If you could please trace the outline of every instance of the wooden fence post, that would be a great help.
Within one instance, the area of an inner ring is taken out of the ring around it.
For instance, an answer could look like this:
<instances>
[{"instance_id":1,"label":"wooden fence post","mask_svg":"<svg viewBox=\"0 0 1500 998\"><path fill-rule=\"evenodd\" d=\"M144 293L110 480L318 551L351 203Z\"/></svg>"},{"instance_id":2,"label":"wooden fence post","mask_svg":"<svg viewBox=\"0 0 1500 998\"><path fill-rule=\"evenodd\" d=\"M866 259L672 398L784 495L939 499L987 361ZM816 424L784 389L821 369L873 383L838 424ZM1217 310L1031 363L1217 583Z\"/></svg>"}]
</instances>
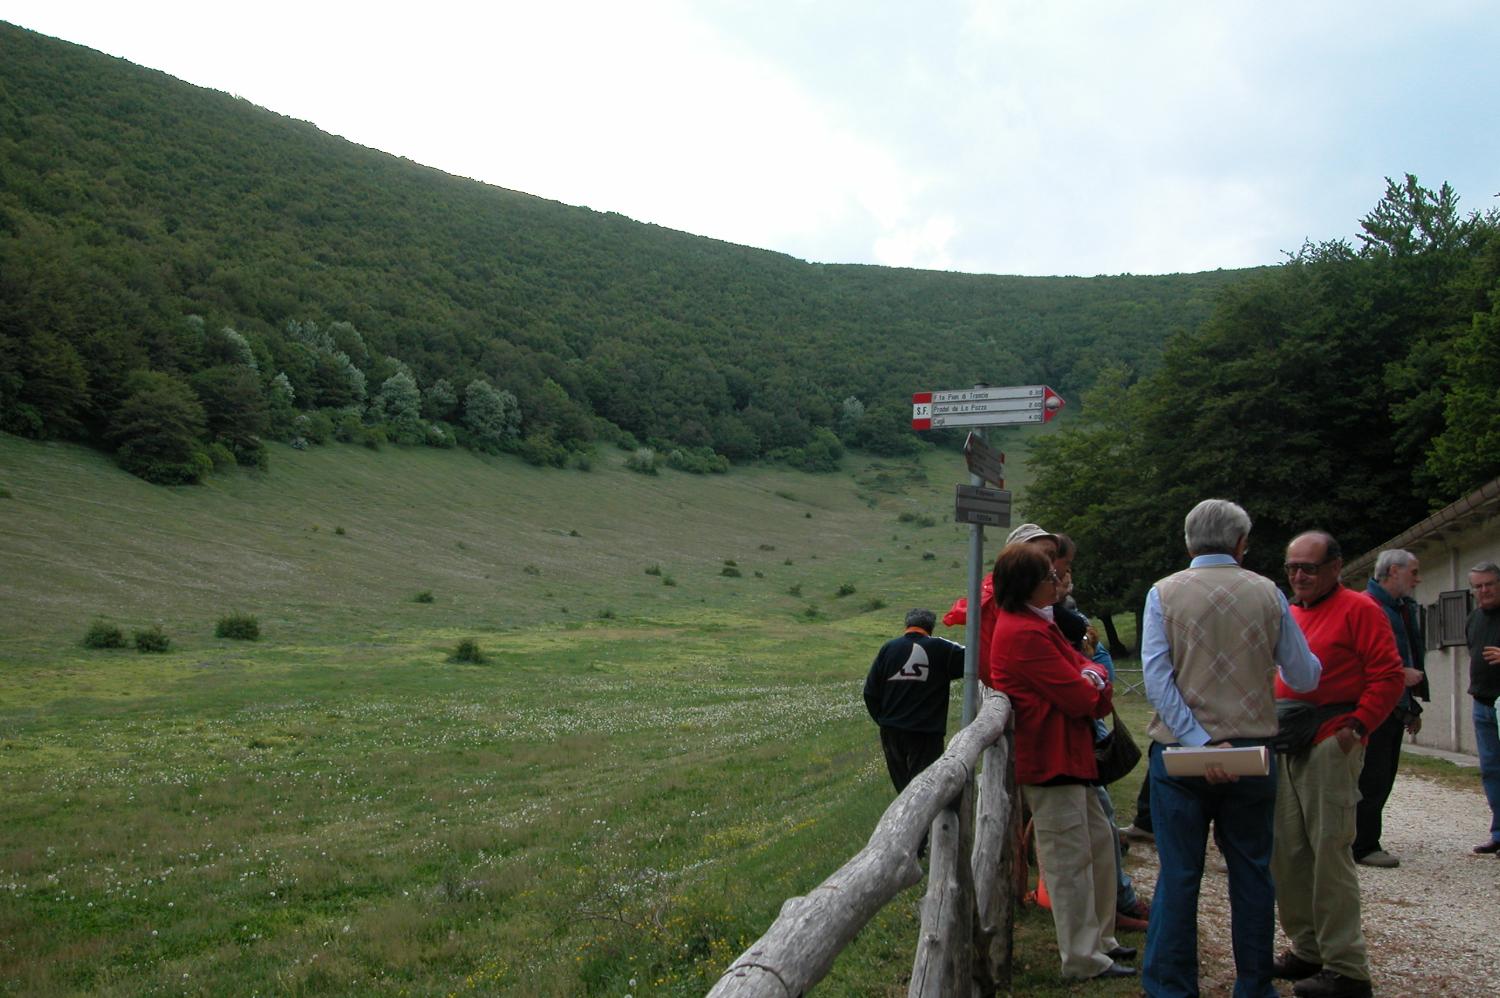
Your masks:
<instances>
[{"instance_id":1,"label":"wooden fence post","mask_svg":"<svg viewBox=\"0 0 1500 998\"><path fill-rule=\"evenodd\" d=\"M804 994L826 974L841 951L882 906L922 878L916 855L924 831L932 834L932 865L935 871L927 903L947 925L934 945L941 955L922 976L938 986L946 975L954 987L922 993L959 995L971 989L973 952L974 869L970 864L974 829L973 777L981 752L1004 737L1011 720L1010 700L999 694L987 696L975 720L955 734L942 758L918 775L881 817L866 847L808 895L789 899L768 931L736 959L708 994L713 997L793 998ZM954 944L960 952L950 956Z\"/></svg>"}]
</instances>

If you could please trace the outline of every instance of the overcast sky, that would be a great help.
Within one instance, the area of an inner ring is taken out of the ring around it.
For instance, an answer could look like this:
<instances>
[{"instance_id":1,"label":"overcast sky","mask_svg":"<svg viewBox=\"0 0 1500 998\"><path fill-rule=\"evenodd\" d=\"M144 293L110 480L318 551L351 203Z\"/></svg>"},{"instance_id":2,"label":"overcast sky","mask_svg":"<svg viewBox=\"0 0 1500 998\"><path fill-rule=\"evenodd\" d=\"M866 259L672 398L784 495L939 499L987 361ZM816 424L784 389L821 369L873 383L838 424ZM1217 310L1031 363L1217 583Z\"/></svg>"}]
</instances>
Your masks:
<instances>
[{"instance_id":1,"label":"overcast sky","mask_svg":"<svg viewBox=\"0 0 1500 998\"><path fill-rule=\"evenodd\" d=\"M0 18L242 97L363 144L503 187L813 260L1030 275L1198 271L1278 262L1308 239L1354 238L1358 221L1384 193L1384 179L1414 172L1427 187L1450 181L1466 211L1500 207L1500 18L1492 0L1173 2L790 0L668 0L325 3L315 0L223 4L196 0L0 0Z\"/></svg>"}]
</instances>

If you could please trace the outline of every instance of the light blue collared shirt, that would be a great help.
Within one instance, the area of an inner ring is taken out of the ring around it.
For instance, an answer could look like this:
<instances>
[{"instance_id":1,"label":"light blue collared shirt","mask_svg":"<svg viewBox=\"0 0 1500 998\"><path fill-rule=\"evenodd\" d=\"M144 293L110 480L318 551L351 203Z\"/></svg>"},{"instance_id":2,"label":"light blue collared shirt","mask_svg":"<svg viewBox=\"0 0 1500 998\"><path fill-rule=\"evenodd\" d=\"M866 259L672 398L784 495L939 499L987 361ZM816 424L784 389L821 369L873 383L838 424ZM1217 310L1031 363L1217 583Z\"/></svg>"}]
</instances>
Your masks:
<instances>
[{"instance_id":1,"label":"light blue collared shirt","mask_svg":"<svg viewBox=\"0 0 1500 998\"><path fill-rule=\"evenodd\" d=\"M1174 681L1175 669L1165 628L1159 593L1153 585L1146 598L1140 647L1146 693L1161 720L1169 727L1182 745L1195 747L1209 744L1210 736L1193 715ZM1278 591L1282 616L1280 632L1272 655L1282 678L1293 690L1305 692L1316 688L1321 674L1321 663L1311 651L1304 636L1291 615L1285 596ZM1195 556L1190 563L1191 568L1237 564L1232 556L1224 553Z\"/></svg>"}]
</instances>

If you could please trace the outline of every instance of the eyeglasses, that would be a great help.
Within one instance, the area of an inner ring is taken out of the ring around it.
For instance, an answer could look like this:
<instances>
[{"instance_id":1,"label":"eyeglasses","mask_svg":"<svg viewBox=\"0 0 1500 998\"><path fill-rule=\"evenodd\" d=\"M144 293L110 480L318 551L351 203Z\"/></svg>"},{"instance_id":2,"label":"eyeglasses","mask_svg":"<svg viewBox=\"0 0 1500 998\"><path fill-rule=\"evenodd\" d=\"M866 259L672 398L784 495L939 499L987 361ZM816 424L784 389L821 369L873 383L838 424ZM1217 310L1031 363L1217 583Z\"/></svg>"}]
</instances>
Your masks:
<instances>
[{"instance_id":1,"label":"eyeglasses","mask_svg":"<svg viewBox=\"0 0 1500 998\"><path fill-rule=\"evenodd\" d=\"M1288 562L1283 566L1287 575L1292 576L1300 573L1308 575L1316 575L1320 569L1330 563L1332 558L1318 563L1304 562Z\"/></svg>"}]
</instances>

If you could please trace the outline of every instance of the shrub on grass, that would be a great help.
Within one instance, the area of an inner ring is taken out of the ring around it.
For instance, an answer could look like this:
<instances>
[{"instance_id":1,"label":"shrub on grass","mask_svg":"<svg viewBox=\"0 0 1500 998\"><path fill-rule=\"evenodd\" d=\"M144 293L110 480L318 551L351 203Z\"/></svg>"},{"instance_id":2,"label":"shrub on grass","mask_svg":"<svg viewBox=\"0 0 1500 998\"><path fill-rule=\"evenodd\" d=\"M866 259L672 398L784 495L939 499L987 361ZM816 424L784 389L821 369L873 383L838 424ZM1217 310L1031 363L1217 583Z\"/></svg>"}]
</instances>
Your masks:
<instances>
[{"instance_id":1,"label":"shrub on grass","mask_svg":"<svg viewBox=\"0 0 1500 998\"><path fill-rule=\"evenodd\" d=\"M730 567L737 567L737 562L733 559L724 559L723 564Z\"/></svg>"},{"instance_id":2,"label":"shrub on grass","mask_svg":"<svg viewBox=\"0 0 1500 998\"><path fill-rule=\"evenodd\" d=\"M925 551L922 555L922 560L926 561L930 561L935 560L936 556L934 552L930 551Z\"/></svg>"},{"instance_id":3,"label":"shrub on grass","mask_svg":"<svg viewBox=\"0 0 1500 998\"><path fill-rule=\"evenodd\" d=\"M413 602L424 604L430 604L434 602L434 598L433 593L429 590L425 590L416 594L413 598Z\"/></svg>"},{"instance_id":4,"label":"shrub on grass","mask_svg":"<svg viewBox=\"0 0 1500 998\"><path fill-rule=\"evenodd\" d=\"M863 607L864 612L874 612L885 608L887 604L884 600L878 597L873 597L866 601Z\"/></svg>"},{"instance_id":5,"label":"shrub on grass","mask_svg":"<svg viewBox=\"0 0 1500 998\"><path fill-rule=\"evenodd\" d=\"M743 576L741 571L732 565L725 565L721 570L721 576L736 578Z\"/></svg>"},{"instance_id":6,"label":"shrub on grass","mask_svg":"<svg viewBox=\"0 0 1500 998\"><path fill-rule=\"evenodd\" d=\"M158 625L145 630L136 630L133 635L135 647L140 653L164 653L169 650L171 641Z\"/></svg>"},{"instance_id":7,"label":"shrub on grass","mask_svg":"<svg viewBox=\"0 0 1500 998\"><path fill-rule=\"evenodd\" d=\"M604 608L599 611L599 617L602 619L615 619L616 615L614 610L610 608Z\"/></svg>"},{"instance_id":8,"label":"shrub on grass","mask_svg":"<svg viewBox=\"0 0 1500 998\"><path fill-rule=\"evenodd\" d=\"M117 626L102 620L94 620L91 625L83 640L84 647L100 649L121 648L125 646L125 640L122 630Z\"/></svg>"},{"instance_id":9,"label":"shrub on grass","mask_svg":"<svg viewBox=\"0 0 1500 998\"><path fill-rule=\"evenodd\" d=\"M853 594L857 591L855 586L851 583L846 582L840 585L837 590L835 595L839 598Z\"/></svg>"},{"instance_id":10,"label":"shrub on grass","mask_svg":"<svg viewBox=\"0 0 1500 998\"><path fill-rule=\"evenodd\" d=\"M533 576L539 576L542 574L540 568L534 564L529 563L522 567L523 573Z\"/></svg>"},{"instance_id":11,"label":"shrub on grass","mask_svg":"<svg viewBox=\"0 0 1500 998\"><path fill-rule=\"evenodd\" d=\"M645 574L649 576L662 576L662 570L659 564L653 564L645 569Z\"/></svg>"},{"instance_id":12,"label":"shrub on grass","mask_svg":"<svg viewBox=\"0 0 1500 998\"><path fill-rule=\"evenodd\" d=\"M921 514L909 511L904 511L898 515L898 521L904 523L912 523L919 527L924 528L932 527L936 525L935 518L927 514Z\"/></svg>"},{"instance_id":13,"label":"shrub on grass","mask_svg":"<svg viewBox=\"0 0 1500 998\"><path fill-rule=\"evenodd\" d=\"M663 585L669 587L675 587L677 584L675 579L672 576L668 575L663 577Z\"/></svg>"},{"instance_id":14,"label":"shrub on grass","mask_svg":"<svg viewBox=\"0 0 1500 998\"><path fill-rule=\"evenodd\" d=\"M658 475L660 461L655 451L647 447L639 447L626 460L624 465L627 469L641 474Z\"/></svg>"},{"instance_id":15,"label":"shrub on grass","mask_svg":"<svg viewBox=\"0 0 1500 998\"><path fill-rule=\"evenodd\" d=\"M802 585L798 583L789 587L788 592L790 596L799 597L802 595Z\"/></svg>"},{"instance_id":16,"label":"shrub on grass","mask_svg":"<svg viewBox=\"0 0 1500 998\"><path fill-rule=\"evenodd\" d=\"M220 618L216 625L215 636L219 638L254 641L258 640L260 632L257 618L251 615L243 614L232 614Z\"/></svg>"},{"instance_id":17,"label":"shrub on grass","mask_svg":"<svg viewBox=\"0 0 1500 998\"><path fill-rule=\"evenodd\" d=\"M13 497L12 492L7 488L0 487L0 499L8 499Z\"/></svg>"},{"instance_id":18,"label":"shrub on grass","mask_svg":"<svg viewBox=\"0 0 1500 998\"><path fill-rule=\"evenodd\" d=\"M448 662L476 664L482 664L488 660L475 639L467 638L460 641L454 650L448 656Z\"/></svg>"},{"instance_id":19,"label":"shrub on grass","mask_svg":"<svg viewBox=\"0 0 1500 998\"><path fill-rule=\"evenodd\" d=\"M334 533L338 536L345 536L346 532L345 528L341 526L336 526Z\"/></svg>"}]
</instances>

